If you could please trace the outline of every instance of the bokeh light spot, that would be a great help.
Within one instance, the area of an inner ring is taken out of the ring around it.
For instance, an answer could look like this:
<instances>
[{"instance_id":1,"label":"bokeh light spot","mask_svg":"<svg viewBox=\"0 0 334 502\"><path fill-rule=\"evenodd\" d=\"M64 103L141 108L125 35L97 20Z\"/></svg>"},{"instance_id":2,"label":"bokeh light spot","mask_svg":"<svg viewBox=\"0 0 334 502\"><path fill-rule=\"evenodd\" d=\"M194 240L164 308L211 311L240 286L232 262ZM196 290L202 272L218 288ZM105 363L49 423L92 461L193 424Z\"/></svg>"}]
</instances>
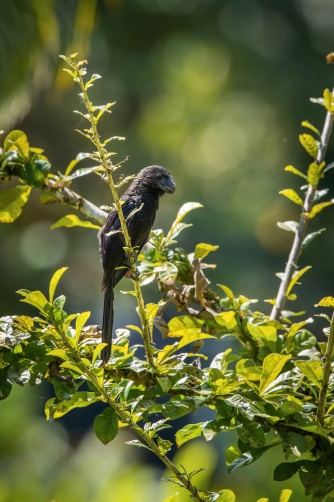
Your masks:
<instances>
[{"instance_id":1,"label":"bokeh light spot","mask_svg":"<svg viewBox=\"0 0 334 502\"><path fill-rule=\"evenodd\" d=\"M28 227L23 233L20 244L20 250L22 258L31 268L38 269L49 269L60 263L66 254L68 245L67 237L62 229L56 229L55 231L49 232L49 228L52 222L41 221L29 225Z\"/></svg>"}]
</instances>

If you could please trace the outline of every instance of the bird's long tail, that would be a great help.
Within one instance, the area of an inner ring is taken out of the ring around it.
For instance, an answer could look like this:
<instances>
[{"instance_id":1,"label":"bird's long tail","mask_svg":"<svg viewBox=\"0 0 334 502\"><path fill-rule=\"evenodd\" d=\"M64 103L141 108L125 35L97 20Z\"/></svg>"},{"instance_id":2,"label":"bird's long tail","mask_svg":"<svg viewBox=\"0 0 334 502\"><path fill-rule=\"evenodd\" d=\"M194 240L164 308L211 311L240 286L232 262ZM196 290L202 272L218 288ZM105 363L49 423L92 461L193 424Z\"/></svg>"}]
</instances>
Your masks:
<instances>
[{"instance_id":1,"label":"bird's long tail","mask_svg":"<svg viewBox=\"0 0 334 502\"><path fill-rule=\"evenodd\" d=\"M104 302L103 318L102 329L102 342L109 344L102 349L101 357L104 362L106 362L110 359L112 340L113 323L114 315L114 282L112 277L108 282L105 289Z\"/></svg>"}]
</instances>

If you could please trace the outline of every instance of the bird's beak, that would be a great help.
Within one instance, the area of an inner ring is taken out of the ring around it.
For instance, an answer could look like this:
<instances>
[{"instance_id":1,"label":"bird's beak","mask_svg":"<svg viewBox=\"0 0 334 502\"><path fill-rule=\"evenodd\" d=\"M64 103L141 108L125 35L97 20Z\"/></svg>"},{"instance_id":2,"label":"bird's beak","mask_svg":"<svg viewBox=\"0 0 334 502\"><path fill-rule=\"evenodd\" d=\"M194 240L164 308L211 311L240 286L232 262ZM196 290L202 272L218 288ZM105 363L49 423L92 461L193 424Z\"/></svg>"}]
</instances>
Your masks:
<instances>
[{"instance_id":1,"label":"bird's beak","mask_svg":"<svg viewBox=\"0 0 334 502\"><path fill-rule=\"evenodd\" d=\"M170 194L174 193L176 187L175 182L172 176L169 176L164 182L160 184L160 188L166 193Z\"/></svg>"}]
</instances>

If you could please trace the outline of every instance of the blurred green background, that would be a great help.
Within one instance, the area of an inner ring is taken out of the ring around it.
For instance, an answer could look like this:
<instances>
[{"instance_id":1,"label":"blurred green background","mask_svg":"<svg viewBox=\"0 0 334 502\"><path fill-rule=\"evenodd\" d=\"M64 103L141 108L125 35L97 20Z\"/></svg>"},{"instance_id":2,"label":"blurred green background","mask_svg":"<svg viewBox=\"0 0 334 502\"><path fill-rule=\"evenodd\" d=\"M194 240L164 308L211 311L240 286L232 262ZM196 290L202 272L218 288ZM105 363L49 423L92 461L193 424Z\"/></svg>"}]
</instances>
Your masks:
<instances>
[{"instance_id":1,"label":"blurred green background","mask_svg":"<svg viewBox=\"0 0 334 502\"><path fill-rule=\"evenodd\" d=\"M92 98L97 105L116 100L112 115L101 121L103 136L124 135L128 141L117 144L118 160L130 156L123 173L131 174L150 164L161 164L175 176L177 193L163 198L155 226L167 229L179 207L187 201L198 201L205 206L186 217L194 226L182 234L178 243L190 252L198 241L221 246L214 256L219 269L207 273L212 282L226 284L236 293L261 300L257 308L269 313L269 306L262 299L275 297L279 283L274 274L283 270L292 236L276 227L276 222L299 218L297 207L277 194L283 188L299 189L299 180L282 169L288 164L304 170L310 161L298 141L301 120L308 120L321 129L325 109L310 103L309 98L321 96L324 88L334 85L334 67L325 65L325 55L334 49L334 12L332 0L15 0L0 0L0 128L7 133L13 128L25 130L31 145L43 148L55 171L63 171L76 154L91 149L87 140L74 131L84 125L72 111L81 107L76 88L62 69L63 64L57 54L79 52L80 58L89 58L89 71L104 76L93 88ZM43 421L43 404L50 391L46 388L18 389L1 405L0 502L37 501L84 502L145 500L155 502L176 491L173 486L161 483L161 465L145 464L146 454L124 444L123 437L105 447L90 435L93 409L51 425ZM30 308L20 303L15 291L20 288L45 290L55 268L70 266L60 286L68 298L67 312L92 310L91 322L99 323L102 315L101 274L95 230L61 229L48 232L49 225L72 210L58 206L40 206L36 190L16 223L1 226L0 316L28 312ZM202 488L233 488L240 502L249 502L265 496L276 502L281 488L298 486L297 479L283 485L272 482L272 467L283 460L273 453L253 466L227 476L223 451L235 438L224 435L211 444L193 443L177 452L187 466L196 460L196 467L214 464L214 470L202 475ZM308 309L309 316L314 313L313 305L322 297L333 294L334 254L333 209L326 209L311 223L311 230L328 227L301 259L301 265L314 265L305 277L293 310ZM71 187L99 206L111 203L109 188L96 177L81 177ZM116 294L116 328L136 322L131 298ZM147 300L157 299L154 285L145 290ZM308 500L297 487L291 500ZM331 170L325 181L333 194L334 182ZM327 154L328 162L334 160L334 138ZM314 333L321 337L321 325L314 324Z\"/></svg>"}]
</instances>

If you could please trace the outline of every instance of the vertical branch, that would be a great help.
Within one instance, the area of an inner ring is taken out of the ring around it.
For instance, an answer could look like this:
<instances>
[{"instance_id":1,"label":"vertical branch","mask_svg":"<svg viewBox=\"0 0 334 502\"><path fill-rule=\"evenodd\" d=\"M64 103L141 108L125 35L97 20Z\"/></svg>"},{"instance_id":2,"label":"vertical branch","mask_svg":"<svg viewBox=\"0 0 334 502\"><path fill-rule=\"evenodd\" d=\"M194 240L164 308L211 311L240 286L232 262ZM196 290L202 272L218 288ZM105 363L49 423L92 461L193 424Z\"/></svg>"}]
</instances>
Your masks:
<instances>
[{"instance_id":1,"label":"vertical branch","mask_svg":"<svg viewBox=\"0 0 334 502\"><path fill-rule=\"evenodd\" d=\"M332 359L334 347L334 311L331 319L330 330L326 348L324 365L323 368L323 377L322 386L320 390L319 395L317 413L317 418L320 424L322 424L324 419L326 404L327 395L329 383L329 379L331 374L331 369Z\"/></svg>"},{"instance_id":2,"label":"vertical branch","mask_svg":"<svg viewBox=\"0 0 334 502\"><path fill-rule=\"evenodd\" d=\"M98 118L94 116L93 105L89 98L87 89L86 89L79 66L72 57L69 63L74 70L75 78L81 89L84 103L89 115L89 121L91 125L91 139L98 151L99 158L102 166L108 178L108 182L119 218L122 232L124 238L125 248L129 263L134 276L136 275L136 268L135 264L137 256L135 251L132 246L126 223L122 209L122 204L118 195L117 188L113 179L112 173L114 169L109 160L107 151L101 143L97 128ZM151 348L149 328L142 291L138 280L133 280L134 284L138 306L138 313L141 321L142 333L147 360L150 365L154 367L154 360Z\"/></svg>"},{"instance_id":3,"label":"vertical branch","mask_svg":"<svg viewBox=\"0 0 334 502\"><path fill-rule=\"evenodd\" d=\"M297 270L298 262L301 252L302 244L305 237L309 220L308 216L302 213L309 213L313 206L316 191L318 185L315 186L309 185L306 193L301 215L298 229L295 235L293 243L284 273L284 276L280 284L276 299L276 303L273 308L270 317L271 320L275 320L279 319L287 298L287 291L294 273ZM326 153L330 136L332 131L334 116L332 112L328 111L326 117L321 136L316 162L319 166L324 160Z\"/></svg>"}]
</instances>

